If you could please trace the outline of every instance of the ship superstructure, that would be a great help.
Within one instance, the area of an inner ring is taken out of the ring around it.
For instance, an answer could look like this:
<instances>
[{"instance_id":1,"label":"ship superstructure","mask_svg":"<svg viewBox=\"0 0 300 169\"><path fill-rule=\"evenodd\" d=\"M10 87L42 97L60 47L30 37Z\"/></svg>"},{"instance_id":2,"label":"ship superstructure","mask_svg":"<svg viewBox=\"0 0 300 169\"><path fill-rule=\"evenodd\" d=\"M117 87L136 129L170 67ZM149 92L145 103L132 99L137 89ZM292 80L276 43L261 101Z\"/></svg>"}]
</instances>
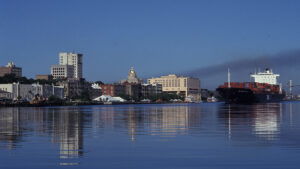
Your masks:
<instances>
[{"instance_id":1,"label":"ship superstructure","mask_svg":"<svg viewBox=\"0 0 300 169\"><path fill-rule=\"evenodd\" d=\"M254 80L254 82L259 83L265 83L273 85L277 85L278 84L277 82L277 78L281 75L277 74L274 74L271 69L266 68L264 72L260 72L253 74L251 74L251 76Z\"/></svg>"}]
</instances>

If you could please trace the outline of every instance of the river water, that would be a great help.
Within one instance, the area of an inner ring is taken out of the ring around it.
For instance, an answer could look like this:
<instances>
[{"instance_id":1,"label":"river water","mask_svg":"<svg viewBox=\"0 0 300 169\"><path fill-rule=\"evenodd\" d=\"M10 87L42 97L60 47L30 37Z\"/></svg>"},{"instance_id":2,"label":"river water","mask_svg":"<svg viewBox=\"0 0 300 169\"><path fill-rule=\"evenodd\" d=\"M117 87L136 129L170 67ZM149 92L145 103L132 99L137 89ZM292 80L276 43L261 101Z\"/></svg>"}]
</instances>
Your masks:
<instances>
[{"instance_id":1,"label":"river water","mask_svg":"<svg viewBox=\"0 0 300 169\"><path fill-rule=\"evenodd\" d=\"M258 168L299 169L300 165L300 102L285 102L281 103L247 105L229 105L221 103L180 104L146 105L90 106L68 107L18 108L0 108L0 169L26 168L39 169L57 168L112 169L195 169L201 168L206 169L217 169L221 168L236 169Z\"/></svg>"}]
</instances>

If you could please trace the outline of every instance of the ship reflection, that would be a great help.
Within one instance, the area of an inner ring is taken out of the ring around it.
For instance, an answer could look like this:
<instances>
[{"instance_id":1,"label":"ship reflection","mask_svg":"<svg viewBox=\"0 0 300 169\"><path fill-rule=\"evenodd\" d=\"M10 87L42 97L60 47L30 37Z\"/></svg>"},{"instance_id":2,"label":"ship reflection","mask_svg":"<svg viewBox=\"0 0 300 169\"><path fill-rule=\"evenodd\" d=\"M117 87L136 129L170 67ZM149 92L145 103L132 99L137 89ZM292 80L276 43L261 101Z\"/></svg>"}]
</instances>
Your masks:
<instances>
[{"instance_id":1,"label":"ship reflection","mask_svg":"<svg viewBox=\"0 0 300 169\"><path fill-rule=\"evenodd\" d=\"M235 136L240 137L240 139L248 138L253 134L258 137L268 140L275 140L279 137L280 133L280 119L282 112L282 103L269 103L267 104L240 105L229 105L231 104L221 106L219 110L219 119L225 119L225 123L228 129L228 135L230 139Z\"/></svg>"}]
</instances>

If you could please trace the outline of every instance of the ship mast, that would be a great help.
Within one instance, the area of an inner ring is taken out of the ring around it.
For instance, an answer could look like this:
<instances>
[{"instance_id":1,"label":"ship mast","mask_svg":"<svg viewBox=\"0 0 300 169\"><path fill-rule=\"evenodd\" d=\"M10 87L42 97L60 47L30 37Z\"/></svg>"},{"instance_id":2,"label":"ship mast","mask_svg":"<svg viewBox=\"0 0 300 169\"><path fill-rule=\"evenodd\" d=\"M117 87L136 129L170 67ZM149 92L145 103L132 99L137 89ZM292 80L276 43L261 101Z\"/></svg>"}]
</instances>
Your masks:
<instances>
[{"instance_id":1,"label":"ship mast","mask_svg":"<svg viewBox=\"0 0 300 169\"><path fill-rule=\"evenodd\" d=\"M228 67L228 88L231 88L230 81L231 76L230 73L230 69Z\"/></svg>"},{"instance_id":2,"label":"ship mast","mask_svg":"<svg viewBox=\"0 0 300 169\"><path fill-rule=\"evenodd\" d=\"M290 80L289 83L289 92L291 99L292 97L292 89L293 85L292 84L292 80Z\"/></svg>"}]
</instances>

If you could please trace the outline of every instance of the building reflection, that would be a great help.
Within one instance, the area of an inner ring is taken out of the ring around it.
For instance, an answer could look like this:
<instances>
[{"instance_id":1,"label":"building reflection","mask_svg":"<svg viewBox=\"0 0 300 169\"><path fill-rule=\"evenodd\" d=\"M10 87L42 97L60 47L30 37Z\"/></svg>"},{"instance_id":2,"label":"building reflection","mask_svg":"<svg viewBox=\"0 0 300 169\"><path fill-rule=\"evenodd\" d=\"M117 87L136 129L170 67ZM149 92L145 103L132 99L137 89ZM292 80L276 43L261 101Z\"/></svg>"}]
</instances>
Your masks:
<instances>
[{"instance_id":1,"label":"building reflection","mask_svg":"<svg viewBox=\"0 0 300 169\"><path fill-rule=\"evenodd\" d=\"M22 140L23 137L35 133L38 135L43 135L47 134L51 138L51 142L59 145L59 158L63 160L70 159L75 159L83 155L83 137L84 123L85 123L95 130L103 132L109 128L123 131L127 133L132 141L136 140L138 135L157 135L165 137L172 137L181 134L186 134L190 129L200 124L200 106L172 105L162 106L133 106L119 107L115 106L105 107L100 107L92 109L92 113L86 113L79 107L45 108L0 108L0 140L2 148L11 149L16 148Z\"/></svg>"},{"instance_id":2,"label":"building reflection","mask_svg":"<svg viewBox=\"0 0 300 169\"><path fill-rule=\"evenodd\" d=\"M200 106L172 105L165 106L131 106L125 108L112 106L102 108L96 112L94 110L93 117L93 126L97 126L103 128L109 128L109 127L123 130L127 128L127 132L130 137L130 140L135 141L138 135L158 135L167 137L171 136L175 136L179 134L185 134L191 128L200 124Z\"/></svg>"},{"instance_id":3,"label":"building reflection","mask_svg":"<svg viewBox=\"0 0 300 169\"><path fill-rule=\"evenodd\" d=\"M53 142L58 143L59 145L59 154L60 159L64 160L71 159L75 159L83 155L83 114L81 113L79 108L65 108L63 109L57 109L59 110L52 109L50 113L49 111L49 116L51 117L51 121L50 125L52 126ZM78 163L74 162L64 161L60 163L62 164L60 165L75 165Z\"/></svg>"},{"instance_id":4,"label":"building reflection","mask_svg":"<svg viewBox=\"0 0 300 169\"><path fill-rule=\"evenodd\" d=\"M53 125L55 129L53 130L54 132L55 137L59 139L60 149L60 158L62 159L75 158L82 155L83 151L82 152L83 146L82 119L81 115L83 115L77 110L79 109L65 109L66 112L57 112L59 113L53 112L55 113L53 121Z\"/></svg>"},{"instance_id":5,"label":"building reflection","mask_svg":"<svg viewBox=\"0 0 300 169\"><path fill-rule=\"evenodd\" d=\"M22 141L22 137L26 134L27 135L28 133L47 134L52 138L52 142L59 145L59 159L73 159L82 156L83 152L83 115L78 108L37 108L0 108L0 137L1 147L7 149L12 149L17 147L18 143ZM61 164L66 165L70 164L74 165L75 163L64 162Z\"/></svg>"},{"instance_id":6,"label":"building reflection","mask_svg":"<svg viewBox=\"0 0 300 169\"><path fill-rule=\"evenodd\" d=\"M250 138L254 135L261 138L268 140L273 140L278 138L280 134L280 117L282 113L282 103L269 103L267 104L240 105L226 105L220 106L218 116L219 116L219 120L223 120L225 122L228 132L229 138L235 138L240 137L241 139Z\"/></svg>"},{"instance_id":7,"label":"building reflection","mask_svg":"<svg viewBox=\"0 0 300 169\"><path fill-rule=\"evenodd\" d=\"M22 133L20 125L20 116L19 109L7 108L2 108L4 109L0 109L0 142L3 143L3 148L12 149L14 149L19 141L20 141L22 137ZM1 144L1 146L0 149L2 146Z\"/></svg>"}]
</instances>

